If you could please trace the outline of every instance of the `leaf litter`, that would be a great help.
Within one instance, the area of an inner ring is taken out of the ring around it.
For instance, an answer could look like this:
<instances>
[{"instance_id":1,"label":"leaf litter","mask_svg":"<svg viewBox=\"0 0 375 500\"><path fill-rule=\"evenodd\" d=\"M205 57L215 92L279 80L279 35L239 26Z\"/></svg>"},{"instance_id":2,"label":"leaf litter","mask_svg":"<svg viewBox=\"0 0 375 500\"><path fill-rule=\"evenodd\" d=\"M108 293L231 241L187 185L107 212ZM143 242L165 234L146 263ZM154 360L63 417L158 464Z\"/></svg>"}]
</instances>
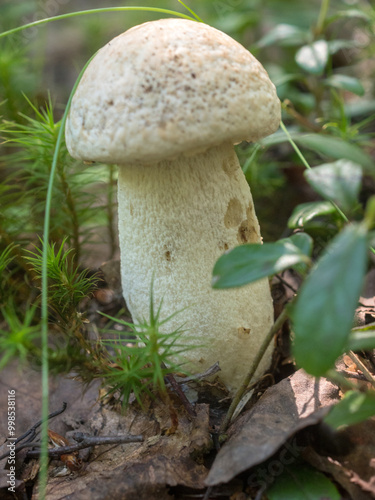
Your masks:
<instances>
[{"instance_id":1,"label":"leaf litter","mask_svg":"<svg viewBox=\"0 0 375 500\"><path fill-rule=\"evenodd\" d=\"M337 386L323 377L316 379L299 370L266 390L263 395L234 421L228 431L226 441L217 453L215 435L220 417L224 415L225 405L219 411L206 403L196 403L196 418L188 415L179 401L173 399L179 425L175 434L167 434L170 427L170 411L162 401L149 400L143 409L133 403L124 414L117 408L102 404L99 399L99 384L93 383L84 393L81 383L71 378L50 378L50 410L60 408L63 401L68 402L68 409L50 422L50 429L71 442L76 431L92 436L143 434L143 443L97 446L78 452L83 460L83 468L64 477L51 477L60 461L54 460L50 462L47 500L55 500L64 498L87 499L123 498L157 499L213 498L253 498L249 495L264 493L258 476L260 468L268 474L265 482L267 488L285 471L296 471L303 463L323 473L341 489L344 499L363 500L375 497L375 419L369 419L364 422L330 433L322 421L332 407L342 396ZM28 368L19 368L14 363L0 373L0 407L6 407L6 390L17 388L17 434L22 434L40 419L41 396L40 391L40 374ZM27 450L23 450L18 454L16 487L18 498L37 498L38 460L26 458ZM369 276L358 310L361 324L369 323L374 316L373 276ZM293 274L286 271L283 276L286 293L275 302L281 306L299 285ZM0 462L0 497L6 499L6 459ZM5 443L7 433L4 418L0 423L1 443ZM211 383L208 391L217 390L217 384ZM343 362L338 368L346 368Z\"/></svg>"}]
</instances>

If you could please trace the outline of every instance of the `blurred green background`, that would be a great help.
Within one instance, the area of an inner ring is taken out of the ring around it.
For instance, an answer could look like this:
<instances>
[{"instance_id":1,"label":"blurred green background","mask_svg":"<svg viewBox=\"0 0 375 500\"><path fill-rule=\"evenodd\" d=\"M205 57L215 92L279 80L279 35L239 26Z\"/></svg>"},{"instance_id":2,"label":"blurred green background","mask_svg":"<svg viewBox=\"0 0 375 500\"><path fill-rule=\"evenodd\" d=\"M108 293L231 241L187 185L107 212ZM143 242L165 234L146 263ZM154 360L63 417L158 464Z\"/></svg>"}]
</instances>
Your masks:
<instances>
[{"instance_id":1,"label":"blurred green background","mask_svg":"<svg viewBox=\"0 0 375 500\"><path fill-rule=\"evenodd\" d=\"M207 23L227 33L245 46L262 62L277 87L278 94L283 104L283 120L293 134L315 134L319 140L303 150L311 166L343 157L335 142L323 146L319 138L339 138L341 145L358 146L370 156L373 152L374 75L375 71L374 8L368 0L312 0L305 2L297 0L187 0L187 4ZM56 121L60 118L72 87L82 66L93 53L113 37L134 25L166 15L147 12L115 12L89 15L55 22L28 30L0 40L0 113L8 122L23 123L25 119L19 113L34 114L23 93L35 104L43 108L50 95ZM239 145L238 153L251 186L265 241L274 240L288 233L287 222L296 204L318 199L304 181L302 163L281 133L260 145ZM29 22L73 11L113 6L145 6L165 8L187 13L186 9L176 0L141 0L105 2L101 0L45 0L31 1L2 0L0 7L0 27L1 31ZM5 178L13 161L7 154L15 152L3 144L0 175ZM311 65L311 48L317 42L323 42L323 51ZM364 191L373 189L373 179L364 184ZM2 211L4 218L13 211L9 208ZM16 168L23 169L19 161Z\"/></svg>"}]
</instances>

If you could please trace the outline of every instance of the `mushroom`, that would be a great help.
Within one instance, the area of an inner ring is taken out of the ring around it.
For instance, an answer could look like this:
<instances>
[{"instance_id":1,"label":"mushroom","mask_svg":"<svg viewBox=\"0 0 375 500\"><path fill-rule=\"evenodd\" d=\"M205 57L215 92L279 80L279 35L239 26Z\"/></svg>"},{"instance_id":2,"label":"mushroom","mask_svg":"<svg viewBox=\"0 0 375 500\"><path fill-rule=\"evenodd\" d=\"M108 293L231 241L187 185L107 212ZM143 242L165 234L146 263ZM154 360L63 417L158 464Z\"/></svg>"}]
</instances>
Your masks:
<instances>
[{"instance_id":1,"label":"mushroom","mask_svg":"<svg viewBox=\"0 0 375 500\"><path fill-rule=\"evenodd\" d=\"M134 321L149 317L150 288L152 281L155 302L163 300L161 314L164 319L180 310L164 326L171 331L184 324L183 343L200 345L183 355L189 372L201 372L219 360L221 369L220 378L231 392L239 386L273 321L273 309L268 280L262 280L238 289L212 290L211 283L213 266L220 255L239 244L261 242L260 230L248 184L239 164L233 145L242 141L255 141L274 132L280 123L280 105L275 88L261 64L241 45L225 34L203 23L180 19L162 19L137 26L116 37L100 50L87 67L73 98L66 126L66 142L70 154L77 159L119 164L118 209L123 294ZM271 354L269 350L258 370L258 375L267 367Z\"/></svg>"}]
</instances>

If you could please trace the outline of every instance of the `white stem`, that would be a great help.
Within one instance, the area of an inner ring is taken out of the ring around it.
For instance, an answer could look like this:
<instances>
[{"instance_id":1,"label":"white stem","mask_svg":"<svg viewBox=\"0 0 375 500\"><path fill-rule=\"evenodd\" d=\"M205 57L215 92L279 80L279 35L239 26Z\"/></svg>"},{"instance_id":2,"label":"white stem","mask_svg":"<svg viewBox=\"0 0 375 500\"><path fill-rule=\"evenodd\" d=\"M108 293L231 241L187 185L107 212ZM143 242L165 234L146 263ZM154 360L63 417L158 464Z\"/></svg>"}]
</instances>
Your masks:
<instances>
[{"instance_id":1,"label":"white stem","mask_svg":"<svg viewBox=\"0 0 375 500\"><path fill-rule=\"evenodd\" d=\"M191 371L201 372L219 360L221 369L220 377L230 390L235 390L245 375L257 351L273 322L273 310L268 281L264 280L237 289L215 290L211 289L212 270L215 262L225 251L243 243L261 242L259 226L255 213L251 193L232 146L225 144L201 153L151 165L120 165L119 170L119 225L123 294L134 320L149 317L150 290L153 274L155 299L158 303L163 297L162 318L181 310L166 326L170 331L185 323L184 342L205 345L187 352L185 357L190 363L188 367ZM265 359L258 373L264 370L270 359L270 353Z\"/></svg>"}]
</instances>

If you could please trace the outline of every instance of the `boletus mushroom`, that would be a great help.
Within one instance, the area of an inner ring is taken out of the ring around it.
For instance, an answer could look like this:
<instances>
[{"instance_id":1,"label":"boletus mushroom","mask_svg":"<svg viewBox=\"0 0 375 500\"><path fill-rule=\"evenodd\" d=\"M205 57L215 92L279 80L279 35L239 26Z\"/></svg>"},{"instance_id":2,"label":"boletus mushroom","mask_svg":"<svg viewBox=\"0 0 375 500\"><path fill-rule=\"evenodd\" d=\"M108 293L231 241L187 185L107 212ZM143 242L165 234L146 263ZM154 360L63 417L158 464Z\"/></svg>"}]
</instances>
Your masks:
<instances>
[{"instance_id":1,"label":"boletus mushroom","mask_svg":"<svg viewBox=\"0 0 375 500\"><path fill-rule=\"evenodd\" d=\"M280 104L274 87L262 65L241 45L225 34L203 23L179 19L162 19L137 26L116 37L100 50L89 64L74 95L66 126L66 142L70 154L77 159L117 164L119 168L118 191L118 210L123 294L134 321L149 317L150 290L152 281L155 301L162 301L162 318L181 311L164 325L171 331L184 323L183 343L202 345L186 352L184 359L190 372L201 372L219 360L221 369L220 377L231 392L239 385L273 321L273 310L268 280L262 280L239 289L213 290L211 286L213 266L220 255L239 244L262 242L250 190L232 145L244 141L255 141L274 132L280 123ZM259 368L258 374L265 369L270 359L270 351Z\"/></svg>"}]
</instances>

